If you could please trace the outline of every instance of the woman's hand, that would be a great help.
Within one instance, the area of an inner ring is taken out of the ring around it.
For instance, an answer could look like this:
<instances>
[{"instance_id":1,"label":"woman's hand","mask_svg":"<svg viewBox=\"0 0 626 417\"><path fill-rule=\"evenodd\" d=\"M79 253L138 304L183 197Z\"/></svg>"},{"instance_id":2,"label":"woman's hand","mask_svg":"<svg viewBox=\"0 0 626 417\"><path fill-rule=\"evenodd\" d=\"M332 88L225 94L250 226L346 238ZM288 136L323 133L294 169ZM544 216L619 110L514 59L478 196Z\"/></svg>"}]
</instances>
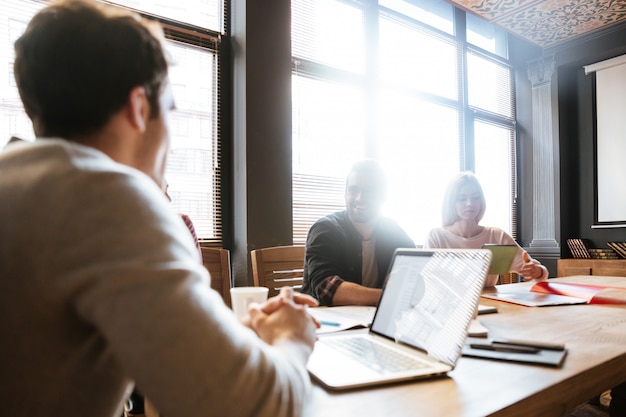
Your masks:
<instances>
[{"instance_id":1,"label":"woman's hand","mask_svg":"<svg viewBox=\"0 0 626 417\"><path fill-rule=\"evenodd\" d=\"M539 279L543 278L547 271L547 270L540 262L536 260L531 258L527 251L523 251L522 257L524 264L522 268L519 272L522 277L525 281L529 281L533 279Z\"/></svg>"}]
</instances>

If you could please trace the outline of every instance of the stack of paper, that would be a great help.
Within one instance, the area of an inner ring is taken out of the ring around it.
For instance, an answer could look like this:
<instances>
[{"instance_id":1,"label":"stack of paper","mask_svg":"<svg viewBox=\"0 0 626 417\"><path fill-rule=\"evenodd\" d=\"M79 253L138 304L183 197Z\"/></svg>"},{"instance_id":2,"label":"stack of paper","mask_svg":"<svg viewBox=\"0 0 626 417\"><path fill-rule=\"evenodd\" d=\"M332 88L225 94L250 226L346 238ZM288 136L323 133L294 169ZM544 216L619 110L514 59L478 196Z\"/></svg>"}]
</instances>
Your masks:
<instances>
[{"instance_id":1,"label":"stack of paper","mask_svg":"<svg viewBox=\"0 0 626 417\"><path fill-rule=\"evenodd\" d=\"M482 294L482 297L502 301L528 306L542 306L576 304L626 304L626 287L617 287L572 283L541 281L531 287L530 291L526 290L519 290L506 285L502 286L496 286L497 293Z\"/></svg>"},{"instance_id":2,"label":"stack of paper","mask_svg":"<svg viewBox=\"0 0 626 417\"><path fill-rule=\"evenodd\" d=\"M376 308L371 306L338 306L336 307L325 307L311 308L308 310L311 315L320 322L321 326L317 331L317 334L333 332L350 329L369 327L372 323Z\"/></svg>"}]
</instances>

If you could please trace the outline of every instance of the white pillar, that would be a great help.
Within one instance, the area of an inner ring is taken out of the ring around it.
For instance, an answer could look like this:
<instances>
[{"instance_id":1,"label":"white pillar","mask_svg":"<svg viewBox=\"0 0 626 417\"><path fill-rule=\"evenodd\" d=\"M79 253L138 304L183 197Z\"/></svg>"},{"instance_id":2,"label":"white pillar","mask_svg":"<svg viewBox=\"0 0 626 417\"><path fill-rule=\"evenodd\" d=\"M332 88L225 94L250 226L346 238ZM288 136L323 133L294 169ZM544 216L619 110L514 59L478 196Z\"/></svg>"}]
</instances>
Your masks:
<instances>
[{"instance_id":1,"label":"white pillar","mask_svg":"<svg viewBox=\"0 0 626 417\"><path fill-rule=\"evenodd\" d=\"M555 149L559 139L553 136L553 109L557 107L552 105L552 78L555 68L554 56L530 62L528 66L528 77L532 84L532 105L533 127L532 143L533 191L533 234L530 248L538 248L537 252L549 253L554 251L546 248L560 248L556 237L556 217L555 202L557 197L555 186L556 171L558 167L554 157Z\"/></svg>"}]
</instances>

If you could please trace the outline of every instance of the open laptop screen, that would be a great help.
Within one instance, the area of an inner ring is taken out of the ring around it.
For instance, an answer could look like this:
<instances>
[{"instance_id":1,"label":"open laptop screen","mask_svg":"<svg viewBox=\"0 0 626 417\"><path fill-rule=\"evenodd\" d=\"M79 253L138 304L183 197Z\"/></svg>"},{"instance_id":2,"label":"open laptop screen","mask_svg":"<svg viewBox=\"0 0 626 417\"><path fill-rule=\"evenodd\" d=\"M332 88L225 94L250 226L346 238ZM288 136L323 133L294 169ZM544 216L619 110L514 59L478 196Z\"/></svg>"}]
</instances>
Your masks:
<instances>
[{"instance_id":1,"label":"open laptop screen","mask_svg":"<svg viewBox=\"0 0 626 417\"><path fill-rule=\"evenodd\" d=\"M424 350L430 355L445 363L454 364L460 354L469 324L473 317L489 266L492 252L485 250L440 250L397 249L387 276L384 290L371 327L372 332Z\"/></svg>"}]
</instances>

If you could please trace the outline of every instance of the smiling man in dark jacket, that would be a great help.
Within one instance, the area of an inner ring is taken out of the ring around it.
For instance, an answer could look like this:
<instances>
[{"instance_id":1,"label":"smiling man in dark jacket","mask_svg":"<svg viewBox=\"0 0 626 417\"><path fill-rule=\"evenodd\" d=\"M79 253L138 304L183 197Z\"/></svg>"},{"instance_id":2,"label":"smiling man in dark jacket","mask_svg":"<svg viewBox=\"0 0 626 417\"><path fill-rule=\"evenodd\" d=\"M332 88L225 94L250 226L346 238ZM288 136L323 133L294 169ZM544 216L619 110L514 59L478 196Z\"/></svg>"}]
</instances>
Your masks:
<instances>
[{"instance_id":1,"label":"smiling man in dark jacket","mask_svg":"<svg viewBox=\"0 0 626 417\"><path fill-rule=\"evenodd\" d=\"M380 216L380 210L386 196L386 183L384 174L378 163L373 160L364 160L356 163L352 168L347 178L345 194L346 210L326 216L316 222L309 231L306 244L303 292L313 295L323 305L376 305L381 295L381 289L395 248L416 247L411 238L393 220Z\"/></svg>"}]
</instances>

